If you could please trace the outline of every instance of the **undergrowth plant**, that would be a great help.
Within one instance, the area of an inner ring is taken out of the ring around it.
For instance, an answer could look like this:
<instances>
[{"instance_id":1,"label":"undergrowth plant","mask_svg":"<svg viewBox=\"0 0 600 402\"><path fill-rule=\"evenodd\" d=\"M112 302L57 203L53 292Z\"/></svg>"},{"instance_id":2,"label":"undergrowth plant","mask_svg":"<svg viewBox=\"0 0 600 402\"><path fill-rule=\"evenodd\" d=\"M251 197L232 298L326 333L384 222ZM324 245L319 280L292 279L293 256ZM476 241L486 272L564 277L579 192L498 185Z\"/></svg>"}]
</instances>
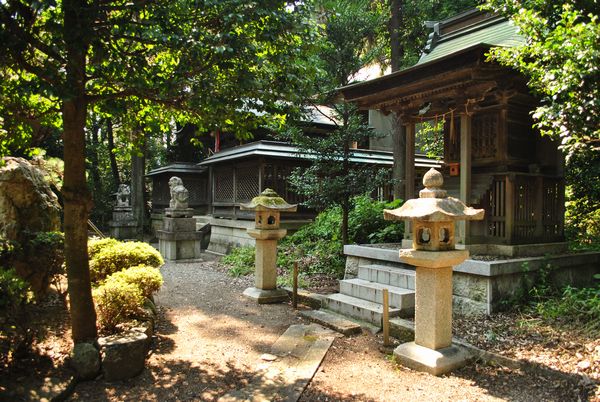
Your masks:
<instances>
[{"instance_id":1,"label":"undergrowth plant","mask_svg":"<svg viewBox=\"0 0 600 402\"><path fill-rule=\"evenodd\" d=\"M600 274L594 275L594 281L590 287L577 288L570 286L558 287L552 283L551 275L556 268L547 261L543 261L538 271L532 271L528 262L523 263L522 268L525 278L521 286L512 299L506 302L508 307L515 308L536 316L545 321L549 321L555 324L576 328L584 332L600 336Z\"/></svg>"},{"instance_id":2,"label":"undergrowth plant","mask_svg":"<svg viewBox=\"0 0 600 402\"><path fill-rule=\"evenodd\" d=\"M231 253L223 257L221 261L223 263L229 265L229 275L236 277L248 275L254 272L255 258L255 248L250 246L234 248Z\"/></svg>"}]
</instances>

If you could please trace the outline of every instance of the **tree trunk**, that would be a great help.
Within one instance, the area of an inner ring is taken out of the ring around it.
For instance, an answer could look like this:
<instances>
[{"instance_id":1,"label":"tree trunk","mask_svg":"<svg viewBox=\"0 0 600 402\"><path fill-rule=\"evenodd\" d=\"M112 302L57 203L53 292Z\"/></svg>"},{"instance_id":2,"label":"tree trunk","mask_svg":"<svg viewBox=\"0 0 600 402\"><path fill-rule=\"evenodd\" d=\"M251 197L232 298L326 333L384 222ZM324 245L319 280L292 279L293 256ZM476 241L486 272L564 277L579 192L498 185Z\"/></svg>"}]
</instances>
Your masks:
<instances>
[{"instance_id":1,"label":"tree trunk","mask_svg":"<svg viewBox=\"0 0 600 402\"><path fill-rule=\"evenodd\" d=\"M399 199L406 200L405 172L406 143L404 130L398 117L392 117L392 149L394 157L394 161L392 169L393 184L393 193L394 199ZM403 15L402 10L404 5L402 0L390 0L391 16L388 26L388 30L390 38L391 58L391 66L392 72L397 71L400 69L404 56L404 46L400 39L399 30Z\"/></svg>"},{"instance_id":2,"label":"tree trunk","mask_svg":"<svg viewBox=\"0 0 600 402\"><path fill-rule=\"evenodd\" d=\"M401 67L401 63L404 57L404 47L401 42L399 32L402 16L403 0L390 0L391 16L388 25L388 31L390 38L391 60L391 68L392 72L398 71Z\"/></svg>"},{"instance_id":3,"label":"tree trunk","mask_svg":"<svg viewBox=\"0 0 600 402\"><path fill-rule=\"evenodd\" d=\"M118 188L121 183L120 178L119 171L114 150L115 150L114 139L113 126L112 121L109 117L106 121L106 132L108 145L108 149L110 164L114 182L115 190Z\"/></svg>"},{"instance_id":4,"label":"tree trunk","mask_svg":"<svg viewBox=\"0 0 600 402\"><path fill-rule=\"evenodd\" d=\"M91 129L91 140L92 146L89 155L92 169L91 167L90 171L93 185L93 194L102 194L102 184L98 167L99 165L99 161L98 154L97 150L99 146L99 136L100 126L98 122L94 119Z\"/></svg>"},{"instance_id":5,"label":"tree trunk","mask_svg":"<svg viewBox=\"0 0 600 402\"><path fill-rule=\"evenodd\" d=\"M137 233L139 238L143 239L143 229L145 212L144 193L145 188L144 184L145 162L145 152L146 144L144 140L140 147L139 154L132 154L131 159L132 166L131 183L131 196L133 215L136 220L137 226Z\"/></svg>"},{"instance_id":6,"label":"tree trunk","mask_svg":"<svg viewBox=\"0 0 600 402\"><path fill-rule=\"evenodd\" d=\"M94 340L97 336L96 315L92 298L87 247L87 225L88 215L91 205L91 198L86 184L85 167L85 128L87 109L85 94L85 77L87 46L84 33L88 26L86 18L82 16L81 4L73 0L65 0L63 4L64 10L64 39L66 43L66 84L67 92L62 99L62 113L64 133L64 184L62 190L64 206L65 258L67 272L72 332L72 337L75 343Z\"/></svg>"}]
</instances>

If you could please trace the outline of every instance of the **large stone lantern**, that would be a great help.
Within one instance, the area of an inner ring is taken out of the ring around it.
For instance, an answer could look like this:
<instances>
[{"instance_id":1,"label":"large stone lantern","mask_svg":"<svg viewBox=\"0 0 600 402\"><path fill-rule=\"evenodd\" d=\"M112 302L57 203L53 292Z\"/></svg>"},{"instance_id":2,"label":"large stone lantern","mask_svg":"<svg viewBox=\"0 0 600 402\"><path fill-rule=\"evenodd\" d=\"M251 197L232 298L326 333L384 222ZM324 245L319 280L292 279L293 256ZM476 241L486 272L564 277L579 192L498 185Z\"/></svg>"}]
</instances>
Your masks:
<instances>
[{"instance_id":1,"label":"large stone lantern","mask_svg":"<svg viewBox=\"0 0 600 402\"><path fill-rule=\"evenodd\" d=\"M439 172L432 168L423 177L424 189L419 192L420 198L408 200L402 207L394 210L384 210L384 218L388 220L411 220L413 230L413 249L400 250L400 260L416 267L415 324L415 342L404 343L395 349L394 354L399 362L414 369L438 375L448 372L465 364L468 355L464 350L452 344L452 267L464 261L469 255L468 250L455 250L454 225L457 220L482 220L484 215L484 210L477 210L467 206L460 200L447 196L446 191L441 189L443 178Z\"/></svg>"},{"instance_id":2,"label":"large stone lantern","mask_svg":"<svg viewBox=\"0 0 600 402\"><path fill-rule=\"evenodd\" d=\"M255 275L255 287L249 288L244 291L244 295L257 300L258 304L275 303L284 301L288 299L287 291L277 288L277 273L276 269L277 251L277 242L286 235L287 230L280 228L280 212L293 212L297 211L297 205L290 205L272 189L265 189L260 195L252 199L251 203L239 205L241 209L255 211L255 228L247 229L247 233L256 240Z\"/></svg>"}]
</instances>

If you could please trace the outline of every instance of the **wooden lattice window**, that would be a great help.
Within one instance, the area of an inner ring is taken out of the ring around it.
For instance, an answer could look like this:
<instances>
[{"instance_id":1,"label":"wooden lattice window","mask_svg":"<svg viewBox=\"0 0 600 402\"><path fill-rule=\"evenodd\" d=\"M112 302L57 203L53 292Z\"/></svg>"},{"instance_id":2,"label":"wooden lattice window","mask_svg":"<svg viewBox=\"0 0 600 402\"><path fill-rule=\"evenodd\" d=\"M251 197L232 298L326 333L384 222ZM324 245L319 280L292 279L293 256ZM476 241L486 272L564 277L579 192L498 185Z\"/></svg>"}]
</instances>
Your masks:
<instances>
[{"instance_id":1,"label":"wooden lattice window","mask_svg":"<svg viewBox=\"0 0 600 402\"><path fill-rule=\"evenodd\" d=\"M514 204L515 208L514 215L514 238L523 240L527 239L529 240L535 237L536 221L536 216L535 212L536 204L536 177L517 176L515 180L514 197Z\"/></svg>"},{"instance_id":2,"label":"wooden lattice window","mask_svg":"<svg viewBox=\"0 0 600 402\"><path fill-rule=\"evenodd\" d=\"M504 177L494 179L491 189L488 193L487 226L488 235L493 237L504 238L506 235L506 182Z\"/></svg>"},{"instance_id":3,"label":"wooden lattice window","mask_svg":"<svg viewBox=\"0 0 600 402\"><path fill-rule=\"evenodd\" d=\"M564 198L564 188L562 180L560 179L545 178L543 184L543 190L542 194L543 198L542 218L542 222L544 234L544 238L551 240L556 237L561 237L563 233Z\"/></svg>"},{"instance_id":4,"label":"wooden lattice window","mask_svg":"<svg viewBox=\"0 0 600 402\"><path fill-rule=\"evenodd\" d=\"M246 166L242 167L236 167L236 202L247 202L251 200L259 194L259 183L258 170L256 166Z\"/></svg>"},{"instance_id":5,"label":"wooden lattice window","mask_svg":"<svg viewBox=\"0 0 600 402\"><path fill-rule=\"evenodd\" d=\"M477 159L492 158L496 157L497 147L497 142L499 126L499 118L498 114L482 114L480 115L474 115L472 122L472 148L473 158Z\"/></svg>"},{"instance_id":6,"label":"wooden lattice window","mask_svg":"<svg viewBox=\"0 0 600 402\"><path fill-rule=\"evenodd\" d=\"M214 171L214 202L234 202L234 186L233 169L229 168L222 168Z\"/></svg>"}]
</instances>

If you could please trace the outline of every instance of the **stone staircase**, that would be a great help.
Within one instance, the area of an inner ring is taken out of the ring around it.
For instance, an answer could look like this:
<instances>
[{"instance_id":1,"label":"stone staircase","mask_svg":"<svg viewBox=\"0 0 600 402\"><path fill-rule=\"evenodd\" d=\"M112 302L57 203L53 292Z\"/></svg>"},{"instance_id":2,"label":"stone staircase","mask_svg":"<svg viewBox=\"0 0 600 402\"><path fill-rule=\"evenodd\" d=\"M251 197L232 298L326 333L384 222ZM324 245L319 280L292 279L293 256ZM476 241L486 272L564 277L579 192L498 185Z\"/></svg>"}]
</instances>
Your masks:
<instances>
[{"instance_id":1,"label":"stone staircase","mask_svg":"<svg viewBox=\"0 0 600 402\"><path fill-rule=\"evenodd\" d=\"M390 307L389 311L390 317L405 317L414 315L415 297L415 270L378 265L363 265L358 267L358 278L340 280L340 293L329 295L323 301L322 308L333 312L372 324L378 327L382 327L383 307L383 289L388 289Z\"/></svg>"}]
</instances>

